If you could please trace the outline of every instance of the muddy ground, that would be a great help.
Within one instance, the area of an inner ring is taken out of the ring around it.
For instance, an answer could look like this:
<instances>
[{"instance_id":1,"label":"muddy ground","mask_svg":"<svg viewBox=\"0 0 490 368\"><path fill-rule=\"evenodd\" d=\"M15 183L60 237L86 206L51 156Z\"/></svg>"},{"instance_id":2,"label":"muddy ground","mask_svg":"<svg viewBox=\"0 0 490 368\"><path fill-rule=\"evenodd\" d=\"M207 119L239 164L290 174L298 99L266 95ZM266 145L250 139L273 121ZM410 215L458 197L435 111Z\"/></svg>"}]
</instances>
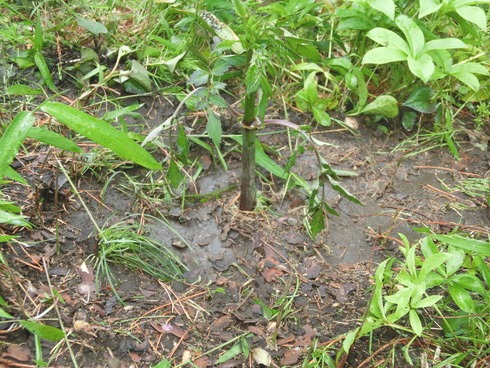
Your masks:
<instances>
[{"instance_id":1,"label":"muddy ground","mask_svg":"<svg viewBox=\"0 0 490 368\"><path fill-rule=\"evenodd\" d=\"M490 153L472 145L464 134L459 135L461 160L456 160L444 147L412 155L424 144L419 143L400 150L395 149L408 135L399 131L380 136L374 127L363 126L357 135L344 130L316 131L315 137L332 145L320 147L321 154L336 168L353 172L356 176L342 178L342 185L362 201L363 206L352 203L327 187L328 201L341 215L329 217L327 230L313 242L302 227L305 197L298 191L282 195L283 183L277 180L261 183L260 188L270 205L254 213L241 213L238 209L239 155L233 153L227 156L228 171L223 171L218 162L207 166L191 186L202 198L189 196L183 209L178 201L169 204L158 190L145 194L145 187L137 193L126 177L99 170L95 176L90 170L72 179L99 226L108 226L120 222L130 225L140 224L148 237L176 253L188 268L179 281L161 282L139 271L111 265L120 302L105 279L98 283L93 278L94 254L100 251L94 225L80 201L65 184L55 194L47 177L59 177L53 152L41 147L19 158L16 166L30 182L30 187L12 186L5 190L12 200L21 204L36 228L19 232L21 242L4 246L16 285L3 274L1 294L9 304L8 311L19 316L22 309L48 324L59 326L50 295L50 288L55 289L65 301L57 303L65 331L69 334L72 351L80 367L150 367L165 359L172 361L172 367L191 357L196 367L258 367L262 359L271 358L270 367L302 367L313 346L338 346L337 336L358 326L370 298L370 278L377 263L388 256L398 256L398 232L414 241L419 235L413 228L428 227L441 234L457 228L476 234L489 234L483 198L466 196L457 186L465 179L485 177L490 166ZM30 366L35 353L34 340L28 333L7 323L0 325L0 343L4 342L0 359L0 366ZM375 367L384 360L383 351L369 359L368 341L360 341L355 347L344 367ZM67 345L42 341L44 360L57 367L72 367ZM294 170L308 180L314 180L318 173L314 154L309 150L299 157ZM249 356L239 354L223 363L215 362L238 341L250 350ZM159 123L161 112L152 109L155 104L145 101L144 122L150 126ZM285 134L260 138L287 156ZM59 159L70 172L81 173L79 159L64 154ZM388 343L395 336L379 333L372 342L375 347ZM118 168L130 176L146 176L133 169ZM194 152L204 162L212 162L205 152ZM420 359L420 351L412 350L413 361ZM166 225L143 213L166 219ZM297 116L295 123L305 123L306 116ZM396 368L405 366L403 358L397 359ZM57 230L61 246L56 249Z\"/></svg>"}]
</instances>

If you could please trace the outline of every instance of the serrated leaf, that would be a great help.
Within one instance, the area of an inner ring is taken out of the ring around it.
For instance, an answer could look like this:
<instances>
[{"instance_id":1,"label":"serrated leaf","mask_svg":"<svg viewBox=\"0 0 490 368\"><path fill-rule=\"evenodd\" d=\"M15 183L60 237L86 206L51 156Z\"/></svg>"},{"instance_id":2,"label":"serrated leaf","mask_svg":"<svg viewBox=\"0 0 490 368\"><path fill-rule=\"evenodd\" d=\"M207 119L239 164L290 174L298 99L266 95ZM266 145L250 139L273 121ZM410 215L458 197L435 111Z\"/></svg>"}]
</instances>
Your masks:
<instances>
[{"instance_id":1,"label":"serrated leaf","mask_svg":"<svg viewBox=\"0 0 490 368\"><path fill-rule=\"evenodd\" d=\"M35 127L31 127L28 133L28 137L35 139L39 141L66 151L81 153L82 151L78 145L72 141L57 133L53 131L49 130L45 128Z\"/></svg>"},{"instance_id":2,"label":"serrated leaf","mask_svg":"<svg viewBox=\"0 0 490 368\"><path fill-rule=\"evenodd\" d=\"M20 320L19 323L21 325L28 330L28 331L42 339L48 340L53 342L57 342L63 339L65 333L61 330L57 328L39 323L39 322Z\"/></svg>"},{"instance_id":3,"label":"serrated leaf","mask_svg":"<svg viewBox=\"0 0 490 368\"><path fill-rule=\"evenodd\" d=\"M383 116L387 118L393 118L397 116L399 112L397 100L393 97L388 95L379 95L375 100L364 107L360 112L362 114L368 114L379 115Z\"/></svg>"},{"instance_id":4,"label":"serrated leaf","mask_svg":"<svg viewBox=\"0 0 490 368\"><path fill-rule=\"evenodd\" d=\"M207 110L207 118L206 131L209 136L217 148L219 146L221 142L222 129L221 122L219 118L211 109Z\"/></svg>"},{"instance_id":5,"label":"serrated leaf","mask_svg":"<svg viewBox=\"0 0 490 368\"><path fill-rule=\"evenodd\" d=\"M196 86L200 86L205 84L208 82L209 78L209 73L203 70L199 69L193 72L189 78L187 82L188 84L192 84Z\"/></svg>"},{"instance_id":6,"label":"serrated leaf","mask_svg":"<svg viewBox=\"0 0 490 368\"><path fill-rule=\"evenodd\" d=\"M167 174L167 178L169 181L170 185L174 188L178 188L179 186L183 181L185 177L182 173L179 167L174 159L172 158L170 162Z\"/></svg>"},{"instance_id":7,"label":"serrated leaf","mask_svg":"<svg viewBox=\"0 0 490 368\"><path fill-rule=\"evenodd\" d=\"M96 21L77 16L76 18L78 25L95 35L103 34L107 34L109 32L108 31L104 24L101 23Z\"/></svg>"},{"instance_id":8,"label":"serrated leaf","mask_svg":"<svg viewBox=\"0 0 490 368\"><path fill-rule=\"evenodd\" d=\"M4 176L7 168L13 160L19 148L25 139L35 120L34 116L31 113L24 111L18 113L9 125L8 125L0 139L0 147L2 148L0 151L0 181Z\"/></svg>"},{"instance_id":9,"label":"serrated leaf","mask_svg":"<svg viewBox=\"0 0 490 368\"><path fill-rule=\"evenodd\" d=\"M162 168L161 166L148 152L122 132L116 129L111 125L104 121L96 118L77 109L57 102L47 102L41 106L41 110L54 117L59 121L78 133L103 146L110 149L121 158L129 160L135 163L152 170L158 170Z\"/></svg>"}]
</instances>

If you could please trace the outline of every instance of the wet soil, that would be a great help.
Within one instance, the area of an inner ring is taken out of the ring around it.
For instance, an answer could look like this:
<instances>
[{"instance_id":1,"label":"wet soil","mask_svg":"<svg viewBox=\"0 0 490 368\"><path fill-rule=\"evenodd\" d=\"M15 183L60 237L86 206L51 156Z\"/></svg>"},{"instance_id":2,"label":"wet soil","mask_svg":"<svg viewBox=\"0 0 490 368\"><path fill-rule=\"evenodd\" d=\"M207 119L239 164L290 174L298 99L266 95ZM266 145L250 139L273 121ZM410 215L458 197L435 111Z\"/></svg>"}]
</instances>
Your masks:
<instances>
[{"instance_id":1,"label":"wet soil","mask_svg":"<svg viewBox=\"0 0 490 368\"><path fill-rule=\"evenodd\" d=\"M465 179L485 177L490 166L490 155L460 138L460 160L456 160L445 148L430 150L412 156L394 148L407 137L401 131L380 138L372 128L364 127L358 135L343 131L316 131L315 137L331 145L320 147L321 154L335 168L356 174L342 178L342 184L364 204L360 207L326 186L327 202L341 214L329 217L327 230L312 241L302 227L305 210L304 196L299 190L283 194L283 181L260 181L261 192L269 204L250 214L238 211L239 161L230 153L227 172L216 163L207 166L188 190L201 196L188 196L185 202L166 202L164 191L136 189L127 178L147 175L131 168L118 168L126 175L106 175L100 170L99 179L89 172L81 174L79 158L59 157L65 166L79 175L72 178L85 204L99 226L106 227L116 223L139 224L148 237L177 254L187 267L179 281L163 282L138 271L111 264L118 299L106 279L94 279L93 264L100 247L93 222L80 201L67 186L42 183L41 178L49 173L63 181L53 154L41 148L19 159L18 166L31 183L29 187L13 186L6 189L12 199L21 204L37 228L19 232L21 243L12 243L4 248L12 273L3 275L0 293L7 301L8 311L19 316L22 310L60 328L50 295L53 288L64 300L56 302L64 329L69 335L72 351L80 367L150 367L167 358L174 366L190 358L196 367L259 367L264 356L271 359L270 366L299 367L306 363L313 346L338 347L342 340L337 336L358 326L369 302L372 273L378 262L388 256L398 256L399 232L414 240L420 236L416 228L428 227L439 233L446 233L457 228L478 235L490 233L483 198L466 196L458 187ZM0 342L7 342L0 354L0 366L28 366L35 353L33 337L9 324L0 324ZM344 367L373 367L380 362L379 356L369 359L368 345L380 346L390 340L389 332L381 333L369 341L359 341ZM42 341L44 359L57 368L73 366L66 344ZM299 157L293 170L309 181L317 179L318 171L314 154L308 150ZM282 160L287 159L285 135L262 136L263 142L283 152ZM250 354L239 354L219 364L219 358L238 342L249 349ZM158 124L152 103L147 103L149 112L144 119L149 126ZM11 343L22 346L14 354L6 348ZM195 153L204 161L211 161L205 152ZM403 367L405 361L401 358L392 366ZM412 358L416 361L420 352L414 349Z\"/></svg>"}]
</instances>

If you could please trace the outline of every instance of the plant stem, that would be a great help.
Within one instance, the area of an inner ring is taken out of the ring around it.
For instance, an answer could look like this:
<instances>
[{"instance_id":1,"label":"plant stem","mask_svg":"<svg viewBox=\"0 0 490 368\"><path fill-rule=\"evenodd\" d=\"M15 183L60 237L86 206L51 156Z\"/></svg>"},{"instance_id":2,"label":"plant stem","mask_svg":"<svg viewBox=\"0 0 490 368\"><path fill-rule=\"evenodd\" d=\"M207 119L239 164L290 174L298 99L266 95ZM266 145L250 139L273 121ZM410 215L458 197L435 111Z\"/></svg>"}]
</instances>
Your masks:
<instances>
[{"instance_id":1,"label":"plant stem","mask_svg":"<svg viewBox=\"0 0 490 368\"><path fill-rule=\"evenodd\" d=\"M244 115L242 123L242 138L243 142L242 149L242 165L241 188L239 208L243 211L251 211L255 208L256 198L255 171L255 150L256 128L253 126L256 118L256 110L255 106L256 92L254 91L246 94L245 98ZM253 54L253 50L249 50L247 56L247 67L249 66Z\"/></svg>"}]
</instances>

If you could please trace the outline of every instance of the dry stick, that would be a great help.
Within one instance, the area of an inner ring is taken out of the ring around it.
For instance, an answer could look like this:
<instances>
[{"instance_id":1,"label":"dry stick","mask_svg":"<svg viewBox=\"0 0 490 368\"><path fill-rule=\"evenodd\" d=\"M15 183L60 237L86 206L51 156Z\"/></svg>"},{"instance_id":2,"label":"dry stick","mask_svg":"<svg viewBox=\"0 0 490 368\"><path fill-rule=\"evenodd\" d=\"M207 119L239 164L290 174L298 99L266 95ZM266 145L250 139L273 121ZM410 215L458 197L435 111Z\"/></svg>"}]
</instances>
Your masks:
<instances>
[{"instance_id":1,"label":"dry stick","mask_svg":"<svg viewBox=\"0 0 490 368\"><path fill-rule=\"evenodd\" d=\"M427 166L422 165L418 166L415 166L412 168L417 169L427 169L442 170L446 171L455 172L463 176L467 176L472 177L481 178L481 175L473 173L468 172L464 172L460 171L450 168L434 166Z\"/></svg>"},{"instance_id":2,"label":"dry stick","mask_svg":"<svg viewBox=\"0 0 490 368\"><path fill-rule=\"evenodd\" d=\"M141 316L144 317L154 312L167 307L173 305L173 302L169 302L169 303L164 304L154 308L148 311ZM198 293L187 296L188 297L179 298L179 302L180 302L200 296L208 293L208 291L203 291Z\"/></svg>"},{"instance_id":3,"label":"dry stick","mask_svg":"<svg viewBox=\"0 0 490 368\"><path fill-rule=\"evenodd\" d=\"M184 339L187 338L188 334L192 327L193 326L191 326L187 328L187 329L181 337L177 343L171 351L168 356L168 358L172 358L176 351L180 346Z\"/></svg>"}]
</instances>

